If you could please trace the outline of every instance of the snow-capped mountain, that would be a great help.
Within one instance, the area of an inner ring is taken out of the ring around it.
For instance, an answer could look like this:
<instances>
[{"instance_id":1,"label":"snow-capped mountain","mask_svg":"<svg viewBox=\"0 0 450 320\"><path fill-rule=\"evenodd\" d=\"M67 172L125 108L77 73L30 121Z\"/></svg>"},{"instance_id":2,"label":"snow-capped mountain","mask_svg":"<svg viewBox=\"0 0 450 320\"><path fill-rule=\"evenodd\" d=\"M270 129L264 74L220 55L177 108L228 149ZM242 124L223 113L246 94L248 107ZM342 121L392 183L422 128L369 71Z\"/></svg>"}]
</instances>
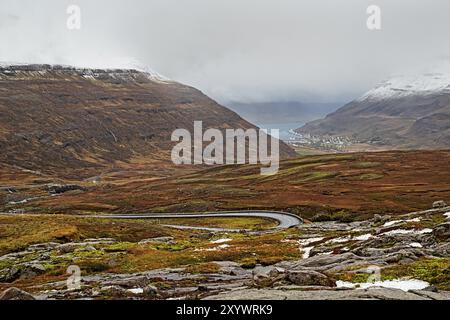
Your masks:
<instances>
[{"instance_id":1,"label":"snow-capped mountain","mask_svg":"<svg viewBox=\"0 0 450 320\"><path fill-rule=\"evenodd\" d=\"M345 136L364 143L386 149L406 148L423 149L450 148L450 72L434 72L417 75L397 76L383 82L359 98L321 119L308 123L296 131L316 135Z\"/></svg>"},{"instance_id":2,"label":"snow-capped mountain","mask_svg":"<svg viewBox=\"0 0 450 320\"><path fill-rule=\"evenodd\" d=\"M373 100L371 101L380 100L398 98L416 95L422 96L431 95L442 92L446 93L450 93L450 73L429 73L416 76L400 76L394 77L381 83L373 89L369 91L356 101Z\"/></svg>"},{"instance_id":3,"label":"snow-capped mountain","mask_svg":"<svg viewBox=\"0 0 450 320\"><path fill-rule=\"evenodd\" d=\"M39 71L44 72L48 69L59 70L63 70L66 72L75 72L78 74L85 74L86 78L96 78L99 74L103 74L107 73L112 76L115 74L118 76L126 74L131 74L135 71L145 74L148 79L152 81L168 83L173 81L157 72L152 69L138 60L133 58L128 58L124 59L119 59L113 62L88 65L80 65L76 64L72 65L60 64L46 64L34 63L12 62L0 62L0 68L6 70L10 69L11 71L25 69L29 70L33 66L37 69L45 69ZM41 67L45 65L45 68Z\"/></svg>"}]
</instances>

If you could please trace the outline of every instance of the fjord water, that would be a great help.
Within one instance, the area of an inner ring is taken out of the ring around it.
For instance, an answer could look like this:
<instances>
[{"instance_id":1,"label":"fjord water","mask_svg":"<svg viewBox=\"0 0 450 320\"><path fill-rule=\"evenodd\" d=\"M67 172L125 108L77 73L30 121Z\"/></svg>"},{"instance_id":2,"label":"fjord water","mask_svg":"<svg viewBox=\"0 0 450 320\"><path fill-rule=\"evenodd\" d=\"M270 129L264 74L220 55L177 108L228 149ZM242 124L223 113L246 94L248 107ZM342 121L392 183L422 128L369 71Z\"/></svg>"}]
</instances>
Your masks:
<instances>
[{"instance_id":1,"label":"fjord water","mask_svg":"<svg viewBox=\"0 0 450 320\"><path fill-rule=\"evenodd\" d=\"M281 123L257 123L256 125L262 129L266 129L268 130L275 129L279 129L279 138L283 141L287 141L292 140L295 136L290 131L290 130L294 130L304 125L304 122L298 121L297 122Z\"/></svg>"}]
</instances>

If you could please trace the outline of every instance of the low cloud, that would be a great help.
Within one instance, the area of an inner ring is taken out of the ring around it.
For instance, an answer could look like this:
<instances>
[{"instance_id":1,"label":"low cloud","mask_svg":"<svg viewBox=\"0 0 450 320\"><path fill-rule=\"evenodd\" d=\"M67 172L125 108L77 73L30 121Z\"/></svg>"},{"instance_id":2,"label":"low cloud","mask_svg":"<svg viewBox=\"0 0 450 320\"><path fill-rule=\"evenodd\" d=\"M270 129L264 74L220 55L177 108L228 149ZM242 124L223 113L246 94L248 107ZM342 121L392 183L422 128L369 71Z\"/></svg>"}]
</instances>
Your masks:
<instances>
[{"instance_id":1,"label":"low cloud","mask_svg":"<svg viewBox=\"0 0 450 320\"><path fill-rule=\"evenodd\" d=\"M379 0L375 1L357 0L336 1L332 0L216 0L136 0L129 2L117 1L61 0L0 0L0 61L55 63L100 67L127 67L131 61L137 60L170 78L195 86L222 102L234 100L245 101L343 101L352 99L391 74L409 72L435 63L450 56L450 44L448 40L450 4L449 0ZM366 8L375 2L382 8L382 31L369 31L366 27ZM80 6L82 15L82 28L78 32L66 29L67 7L72 4Z\"/></svg>"}]
</instances>

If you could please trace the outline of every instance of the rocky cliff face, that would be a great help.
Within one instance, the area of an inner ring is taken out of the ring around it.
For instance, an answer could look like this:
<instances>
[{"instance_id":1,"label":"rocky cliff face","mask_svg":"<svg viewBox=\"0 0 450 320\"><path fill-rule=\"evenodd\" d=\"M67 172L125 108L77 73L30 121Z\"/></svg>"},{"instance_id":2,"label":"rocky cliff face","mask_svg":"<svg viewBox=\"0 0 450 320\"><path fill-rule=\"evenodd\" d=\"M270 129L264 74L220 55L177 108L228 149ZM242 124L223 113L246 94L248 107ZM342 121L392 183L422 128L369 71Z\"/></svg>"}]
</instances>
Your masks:
<instances>
[{"instance_id":1,"label":"rocky cliff face","mask_svg":"<svg viewBox=\"0 0 450 320\"><path fill-rule=\"evenodd\" d=\"M170 139L171 133L178 128L192 129L194 120L202 120L205 127L224 128L254 128L253 124L248 123L235 113L220 105L194 88L170 81L153 74L132 70L97 70L45 65L0 66L0 162L43 172L63 171L67 174L73 170L92 168L99 169L131 161L169 160L172 146ZM287 145L280 144L281 156L286 157L295 154Z\"/></svg>"},{"instance_id":2,"label":"rocky cliff face","mask_svg":"<svg viewBox=\"0 0 450 320\"><path fill-rule=\"evenodd\" d=\"M360 98L350 103L323 119L311 122L298 130L299 132L320 135L328 135L347 136L362 142L366 142L391 148L408 148L431 149L446 148L450 147L450 78L447 74L425 74L417 77L402 77L394 78L381 84L368 92Z\"/></svg>"}]
</instances>

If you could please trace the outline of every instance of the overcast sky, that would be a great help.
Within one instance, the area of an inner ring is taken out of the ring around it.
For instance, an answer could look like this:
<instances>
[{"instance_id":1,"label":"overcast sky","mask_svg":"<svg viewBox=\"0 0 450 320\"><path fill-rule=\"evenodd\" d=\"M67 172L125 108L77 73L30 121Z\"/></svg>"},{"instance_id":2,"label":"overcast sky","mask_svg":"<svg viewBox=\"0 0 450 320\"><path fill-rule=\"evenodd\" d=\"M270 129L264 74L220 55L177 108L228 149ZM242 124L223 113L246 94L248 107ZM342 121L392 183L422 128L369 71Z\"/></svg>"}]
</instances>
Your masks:
<instances>
[{"instance_id":1,"label":"overcast sky","mask_svg":"<svg viewBox=\"0 0 450 320\"><path fill-rule=\"evenodd\" d=\"M55 63L101 67L126 67L129 61L135 59L167 77L195 86L221 102L236 100L249 102L258 101L294 100L309 102L343 101L351 100L391 74L415 71L442 60L450 59L450 0L193 0L38 0L0 0L0 61ZM382 31L369 31L366 26L366 9L371 4L378 4L382 10ZM67 8L71 3L81 7L81 31L71 31L66 28Z\"/></svg>"}]
</instances>

